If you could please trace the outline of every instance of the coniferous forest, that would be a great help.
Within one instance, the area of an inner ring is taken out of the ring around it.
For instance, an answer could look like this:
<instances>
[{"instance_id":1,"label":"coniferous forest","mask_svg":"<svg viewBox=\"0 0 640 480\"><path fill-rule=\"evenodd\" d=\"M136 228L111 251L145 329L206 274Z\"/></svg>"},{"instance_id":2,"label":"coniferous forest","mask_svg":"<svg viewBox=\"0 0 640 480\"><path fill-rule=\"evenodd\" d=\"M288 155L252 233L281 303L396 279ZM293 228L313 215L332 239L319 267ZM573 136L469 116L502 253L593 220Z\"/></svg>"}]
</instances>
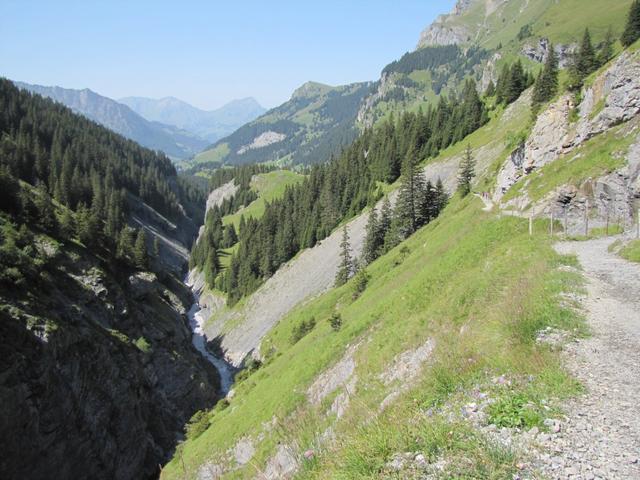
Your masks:
<instances>
[{"instance_id":1,"label":"coniferous forest","mask_svg":"<svg viewBox=\"0 0 640 480\"><path fill-rule=\"evenodd\" d=\"M422 160L437 155L440 150L462 139L488 121L488 112L473 80L468 80L458 98L442 97L437 105L416 113L405 113L397 119L391 118L375 128L366 131L339 155L325 164L313 166L307 179L299 185L287 189L283 197L268 204L264 214L260 219L249 218L241 220L239 231L227 234L222 223L223 209L213 209L207 216L205 234L193 248L191 264L203 270L209 286L225 291L231 304L255 290L283 264L302 250L325 238L343 221L355 215L368 205L372 205L382 196L378 182L392 183L402 176L403 185L411 182L408 195L402 194L394 213L393 230L386 242L388 249L424 224L436 214L445 202L443 188L425 184L418 174L418 165ZM239 245L227 268L223 272L218 258L220 249L227 247L232 235L237 235ZM221 174L215 184L222 184L230 173Z\"/></svg>"},{"instance_id":2,"label":"coniferous forest","mask_svg":"<svg viewBox=\"0 0 640 480\"><path fill-rule=\"evenodd\" d=\"M184 216L184 207L196 222L202 215L205 190L184 178L178 178L174 167L166 156L144 148L48 99L20 90L7 80L0 79L0 205L3 211L10 212L21 221L36 225L59 238L76 238L86 245L104 247L108 255L140 268L148 265L145 234L141 230L136 232L127 224L131 195L138 197L166 217L174 221Z\"/></svg>"}]
</instances>

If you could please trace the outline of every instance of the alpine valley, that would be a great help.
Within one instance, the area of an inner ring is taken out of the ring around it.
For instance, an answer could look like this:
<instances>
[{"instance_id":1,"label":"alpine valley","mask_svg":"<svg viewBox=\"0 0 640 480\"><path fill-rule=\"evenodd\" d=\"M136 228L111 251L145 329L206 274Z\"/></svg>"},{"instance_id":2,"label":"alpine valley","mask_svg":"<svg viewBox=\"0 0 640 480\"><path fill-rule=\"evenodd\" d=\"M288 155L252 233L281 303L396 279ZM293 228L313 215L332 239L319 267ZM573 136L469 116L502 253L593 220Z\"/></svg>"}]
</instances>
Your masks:
<instances>
[{"instance_id":1,"label":"alpine valley","mask_svg":"<svg viewBox=\"0 0 640 480\"><path fill-rule=\"evenodd\" d=\"M235 101L216 111L203 111L174 98L125 97L116 102L91 92L34 86L0 78L0 432L0 478L15 479L581 479L640 479L640 420L637 415L640 369L640 0L462 0L416 35L417 46L382 68L379 79L335 87L309 81L295 90L288 101L266 112L253 98Z\"/></svg>"}]
</instances>

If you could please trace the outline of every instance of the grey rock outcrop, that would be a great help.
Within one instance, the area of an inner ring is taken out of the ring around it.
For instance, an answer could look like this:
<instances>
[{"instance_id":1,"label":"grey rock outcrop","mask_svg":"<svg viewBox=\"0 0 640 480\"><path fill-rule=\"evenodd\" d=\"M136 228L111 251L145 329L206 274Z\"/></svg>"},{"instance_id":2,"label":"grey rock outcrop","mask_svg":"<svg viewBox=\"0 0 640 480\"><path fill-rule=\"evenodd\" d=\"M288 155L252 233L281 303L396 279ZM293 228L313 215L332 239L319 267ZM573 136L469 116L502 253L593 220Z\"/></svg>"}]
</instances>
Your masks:
<instances>
[{"instance_id":1,"label":"grey rock outcrop","mask_svg":"<svg viewBox=\"0 0 640 480\"><path fill-rule=\"evenodd\" d=\"M608 68L604 74L599 76L591 86L585 89L580 107L580 118L576 131L574 144L581 143L611 127L629 120L633 118L640 113L640 56L637 52L632 54L625 52Z\"/></svg>"},{"instance_id":2,"label":"grey rock outcrop","mask_svg":"<svg viewBox=\"0 0 640 480\"><path fill-rule=\"evenodd\" d=\"M195 411L210 407L218 397L218 374L195 350L183 315L190 298L189 291L171 276L159 281L152 273L137 273L128 278L96 266L92 257L70 255L64 250L58 255L56 268L46 269L50 278L44 286L29 286L23 291L0 290L0 418L1 439L0 477L8 479L90 478L97 479L115 479L150 478L158 474L158 465L168 460L184 425Z\"/></svg>"},{"instance_id":3,"label":"grey rock outcrop","mask_svg":"<svg viewBox=\"0 0 640 480\"><path fill-rule=\"evenodd\" d=\"M521 50L521 54L529 59L538 63L544 63L548 56L550 43L548 39L543 37L538 40L537 43L526 43ZM556 54L560 68L566 68L570 61L571 57L577 49L577 45L573 44L558 44L553 46Z\"/></svg>"},{"instance_id":4,"label":"grey rock outcrop","mask_svg":"<svg viewBox=\"0 0 640 480\"><path fill-rule=\"evenodd\" d=\"M491 82L495 85L497 82L499 73L497 69L497 63L502 57L502 53L496 52L487 62L485 66L483 67L480 81L478 84L478 93L484 93Z\"/></svg>"},{"instance_id":5,"label":"grey rock outcrop","mask_svg":"<svg viewBox=\"0 0 640 480\"><path fill-rule=\"evenodd\" d=\"M493 197L495 201L500 201L505 192L519 179L535 170L540 168L569 153L591 138L613 127L636 117L640 112L640 53L624 53L618 57L607 70L596 78L592 85L584 89L582 102L577 106L573 104L573 97L567 94L562 96L539 115L531 132L524 146L524 157L515 163L513 157L507 160L499 173L497 186ZM572 123L570 114L575 107L579 110L579 119ZM522 158L522 152L517 153Z\"/></svg>"},{"instance_id":6,"label":"grey rock outcrop","mask_svg":"<svg viewBox=\"0 0 640 480\"><path fill-rule=\"evenodd\" d=\"M450 21L452 17L456 17L461 15L472 6L474 0L458 0L455 5L452 12L447 15L441 15L428 27L421 33L417 48L429 46L457 44L467 42L470 33L465 26L454 24Z\"/></svg>"},{"instance_id":7,"label":"grey rock outcrop","mask_svg":"<svg viewBox=\"0 0 640 480\"><path fill-rule=\"evenodd\" d=\"M461 25L448 25L446 22L447 16L440 16L434 23L421 33L420 39L418 44L418 48L429 46L446 45L459 44L468 40L470 33L467 28Z\"/></svg>"},{"instance_id":8,"label":"grey rock outcrop","mask_svg":"<svg viewBox=\"0 0 640 480\"><path fill-rule=\"evenodd\" d=\"M206 213L215 206L221 205L224 200L232 197L237 191L239 187L236 185L234 179L225 184L211 191L207 199L206 204ZM205 227L203 225L199 227L198 236L196 241L199 241L201 237L204 233Z\"/></svg>"}]
</instances>

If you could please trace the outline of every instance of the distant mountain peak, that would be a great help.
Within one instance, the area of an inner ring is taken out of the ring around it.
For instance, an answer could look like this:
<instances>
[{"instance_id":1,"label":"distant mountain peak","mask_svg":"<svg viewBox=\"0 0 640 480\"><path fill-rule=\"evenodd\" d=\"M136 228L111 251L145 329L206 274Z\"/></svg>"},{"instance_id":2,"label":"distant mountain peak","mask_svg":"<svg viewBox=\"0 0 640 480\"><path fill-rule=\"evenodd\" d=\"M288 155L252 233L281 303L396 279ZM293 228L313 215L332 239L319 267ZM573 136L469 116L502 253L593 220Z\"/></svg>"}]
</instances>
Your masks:
<instances>
[{"instance_id":1,"label":"distant mountain peak","mask_svg":"<svg viewBox=\"0 0 640 480\"><path fill-rule=\"evenodd\" d=\"M248 97L231 101L217 109L208 111L196 107L178 98L170 96L157 99L142 97L126 97L119 100L145 119L175 126L207 139L211 143L231 133L241 126L255 119L266 111L253 97Z\"/></svg>"},{"instance_id":2,"label":"distant mountain peak","mask_svg":"<svg viewBox=\"0 0 640 480\"><path fill-rule=\"evenodd\" d=\"M303 97L311 97L320 95L325 93L334 88L331 86L317 82L312 81L308 81L295 90L292 95L292 98Z\"/></svg>"}]
</instances>

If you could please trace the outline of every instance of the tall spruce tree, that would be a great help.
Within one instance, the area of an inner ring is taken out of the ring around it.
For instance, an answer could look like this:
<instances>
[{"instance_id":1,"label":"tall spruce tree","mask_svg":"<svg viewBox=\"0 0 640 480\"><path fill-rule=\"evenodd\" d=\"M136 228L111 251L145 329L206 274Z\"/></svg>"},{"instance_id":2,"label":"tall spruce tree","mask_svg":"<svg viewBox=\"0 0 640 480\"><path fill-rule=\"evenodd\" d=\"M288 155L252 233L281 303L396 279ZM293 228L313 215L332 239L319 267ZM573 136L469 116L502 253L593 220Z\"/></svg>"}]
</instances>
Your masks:
<instances>
[{"instance_id":1,"label":"tall spruce tree","mask_svg":"<svg viewBox=\"0 0 640 480\"><path fill-rule=\"evenodd\" d=\"M628 47L640 38L640 0L635 0L631 5L627 18L627 21L625 29L621 37L621 42L624 47Z\"/></svg>"},{"instance_id":2,"label":"tall spruce tree","mask_svg":"<svg viewBox=\"0 0 640 480\"><path fill-rule=\"evenodd\" d=\"M224 228L224 233L222 243L223 248L229 248L233 246L238 241L238 237L233 223L231 223Z\"/></svg>"},{"instance_id":3,"label":"tall spruce tree","mask_svg":"<svg viewBox=\"0 0 640 480\"><path fill-rule=\"evenodd\" d=\"M436 183L435 190L435 199L437 207L437 214L439 214L444 208L448 202L448 195L445 189L442 181L440 177L439 177Z\"/></svg>"},{"instance_id":4,"label":"tall spruce tree","mask_svg":"<svg viewBox=\"0 0 640 480\"><path fill-rule=\"evenodd\" d=\"M554 97L558 88L558 62L557 55L555 51L554 45L550 43L547 58L544 66L535 83L533 92L532 105L535 111L537 110L541 104L546 103Z\"/></svg>"},{"instance_id":5,"label":"tall spruce tree","mask_svg":"<svg viewBox=\"0 0 640 480\"><path fill-rule=\"evenodd\" d=\"M504 64L502 68L496 85L496 102L499 104L504 103L506 98L510 75L510 68L508 64Z\"/></svg>"},{"instance_id":6,"label":"tall spruce tree","mask_svg":"<svg viewBox=\"0 0 640 480\"><path fill-rule=\"evenodd\" d=\"M613 46L615 41L612 29L609 27L606 33L600 48L597 59L598 66L603 66L612 58L613 54Z\"/></svg>"},{"instance_id":7,"label":"tall spruce tree","mask_svg":"<svg viewBox=\"0 0 640 480\"><path fill-rule=\"evenodd\" d=\"M44 183L39 183L36 190L37 194L35 198L35 205L38 217L38 223L45 231L54 232L57 228L58 224L53 203Z\"/></svg>"},{"instance_id":8,"label":"tall spruce tree","mask_svg":"<svg viewBox=\"0 0 640 480\"><path fill-rule=\"evenodd\" d=\"M400 233L405 237L416 231L423 222L421 205L425 192L424 176L418 167L416 151L412 149L409 152L404 161L401 175L401 181L396 208L396 213L400 226Z\"/></svg>"},{"instance_id":9,"label":"tall spruce tree","mask_svg":"<svg viewBox=\"0 0 640 480\"><path fill-rule=\"evenodd\" d=\"M486 88L484 94L487 97L492 97L495 95L496 91L496 87L494 82L492 81L494 80L490 80L489 83Z\"/></svg>"},{"instance_id":10,"label":"tall spruce tree","mask_svg":"<svg viewBox=\"0 0 640 480\"><path fill-rule=\"evenodd\" d=\"M216 278L220 270L220 265L217 253L215 249L211 248L208 253L207 258L204 265L204 270L205 280L208 285L214 286Z\"/></svg>"},{"instance_id":11,"label":"tall spruce tree","mask_svg":"<svg viewBox=\"0 0 640 480\"><path fill-rule=\"evenodd\" d=\"M591 73L597 68L596 53L591 40L591 36L588 28L586 28L584 32L580 48L578 52L576 63L577 71L581 78L583 79Z\"/></svg>"},{"instance_id":12,"label":"tall spruce tree","mask_svg":"<svg viewBox=\"0 0 640 480\"><path fill-rule=\"evenodd\" d=\"M116 252L116 258L122 260L126 260L132 256L133 246L133 233L132 229L125 225L121 230L118 237Z\"/></svg>"},{"instance_id":13,"label":"tall spruce tree","mask_svg":"<svg viewBox=\"0 0 640 480\"><path fill-rule=\"evenodd\" d=\"M527 82L522 63L518 59L511 67L505 91L504 100L508 105L518 99L520 95L527 87Z\"/></svg>"},{"instance_id":14,"label":"tall spruce tree","mask_svg":"<svg viewBox=\"0 0 640 480\"><path fill-rule=\"evenodd\" d=\"M473 157L473 152L470 144L468 144L465 150L464 155L459 167L458 180L458 191L463 198L471 192L471 184L472 180L475 176L475 161Z\"/></svg>"},{"instance_id":15,"label":"tall spruce tree","mask_svg":"<svg viewBox=\"0 0 640 480\"><path fill-rule=\"evenodd\" d=\"M353 260L351 254L351 247L350 247L348 231L346 226L344 225L342 239L340 245L340 262L337 274L335 280L335 285L338 286L344 285L349 279L353 272Z\"/></svg>"},{"instance_id":16,"label":"tall spruce tree","mask_svg":"<svg viewBox=\"0 0 640 480\"><path fill-rule=\"evenodd\" d=\"M138 230L133 250L133 257L135 266L141 269L147 269L149 261L148 256L146 242L146 234L144 228L140 227Z\"/></svg>"},{"instance_id":17,"label":"tall spruce tree","mask_svg":"<svg viewBox=\"0 0 640 480\"><path fill-rule=\"evenodd\" d=\"M369 214L363 251L364 261L368 264L374 261L378 256L384 240L384 237L380 238L380 227L377 213L375 207L372 207Z\"/></svg>"}]
</instances>

